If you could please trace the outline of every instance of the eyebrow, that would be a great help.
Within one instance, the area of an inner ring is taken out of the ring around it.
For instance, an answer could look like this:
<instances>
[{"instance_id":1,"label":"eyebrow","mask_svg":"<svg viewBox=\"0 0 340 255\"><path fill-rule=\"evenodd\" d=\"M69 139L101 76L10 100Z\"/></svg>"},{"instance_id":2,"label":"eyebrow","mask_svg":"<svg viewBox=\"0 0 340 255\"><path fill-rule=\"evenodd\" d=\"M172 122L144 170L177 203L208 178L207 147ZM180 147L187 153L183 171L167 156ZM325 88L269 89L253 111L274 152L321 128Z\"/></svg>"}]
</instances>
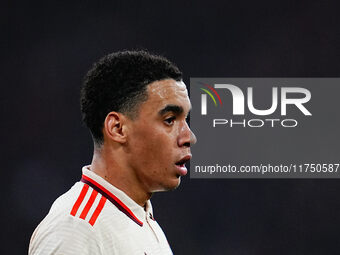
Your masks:
<instances>
[{"instance_id":1,"label":"eyebrow","mask_svg":"<svg viewBox=\"0 0 340 255\"><path fill-rule=\"evenodd\" d=\"M182 113L183 113L184 110L183 107L176 105L166 105L164 108L159 111L159 115L163 115L169 112L173 112L173 113L178 115Z\"/></svg>"}]
</instances>

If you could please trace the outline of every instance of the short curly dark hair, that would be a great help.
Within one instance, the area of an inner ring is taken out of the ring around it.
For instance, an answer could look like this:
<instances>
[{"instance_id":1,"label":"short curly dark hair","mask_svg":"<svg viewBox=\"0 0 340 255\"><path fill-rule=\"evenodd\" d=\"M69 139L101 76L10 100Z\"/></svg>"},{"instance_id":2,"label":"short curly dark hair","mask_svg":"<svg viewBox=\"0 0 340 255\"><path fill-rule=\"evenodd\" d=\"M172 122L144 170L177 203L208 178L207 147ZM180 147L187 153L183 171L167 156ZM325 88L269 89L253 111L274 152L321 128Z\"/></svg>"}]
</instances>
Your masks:
<instances>
[{"instance_id":1,"label":"short curly dark hair","mask_svg":"<svg viewBox=\"0 0 340 255\"><path fill-rule=\"evenodd\" d=\"M120 51L105 56L98 61L93 66L85 76L80 98L82 117L84 122L91 132L94 142L99 145L103 143L103 135L102 130L105 118L109 112L114 111L126 114L129 118L134 119L138 113L138 105L142 102L147 100L147 85L157 80L172 79L178 81L182 80L182 74L178 67L165 58L161 56L151 54L145 51Z\"/></svg>"}]
</instances>

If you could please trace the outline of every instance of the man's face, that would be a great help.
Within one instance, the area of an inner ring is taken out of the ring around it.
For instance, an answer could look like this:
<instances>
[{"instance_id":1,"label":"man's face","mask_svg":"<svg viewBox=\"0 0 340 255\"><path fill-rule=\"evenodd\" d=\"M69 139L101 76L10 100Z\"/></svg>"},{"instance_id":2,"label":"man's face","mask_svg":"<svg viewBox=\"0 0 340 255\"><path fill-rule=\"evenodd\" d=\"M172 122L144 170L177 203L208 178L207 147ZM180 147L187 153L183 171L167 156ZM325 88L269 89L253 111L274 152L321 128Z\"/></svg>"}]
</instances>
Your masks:
<instances>
[{"instance_id":1,"label":"man's face","mask_svg":"<svg viewBox=\"0 0 340 255\"><path fill-rule=\"evenodd\" d=\"M138 117L130 123L129 128L128 147L129 163L136 175L138 182L149 192L173 189L177 187L180 183L180 177L185 175L187 171L184 163L191 159L190 145L197 142L186 121L191 106L186 87L183 82L178 82L172 79L157 81L150 84L147 86L148 99L139 106Z\"/></svg>"}]
</instances>

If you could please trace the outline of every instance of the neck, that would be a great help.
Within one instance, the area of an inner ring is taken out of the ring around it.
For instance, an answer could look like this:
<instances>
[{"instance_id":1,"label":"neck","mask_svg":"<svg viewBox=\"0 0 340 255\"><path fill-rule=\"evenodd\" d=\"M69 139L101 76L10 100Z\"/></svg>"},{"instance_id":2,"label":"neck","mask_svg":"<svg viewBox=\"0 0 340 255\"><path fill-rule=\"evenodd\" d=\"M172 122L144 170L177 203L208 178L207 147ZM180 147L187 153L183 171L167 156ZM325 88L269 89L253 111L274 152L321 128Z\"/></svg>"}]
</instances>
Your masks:
<instances>
[{"instance_id":1,"label":"neck","mask_svg":"<svg viewBox=\"0 0 340 255\"><path fill-rule=\"evenodd\" d=\"M120 157L121 154L119 150L114 151L107 149L104 144L101 148L95 148L92 161L90 168L91 171L100 176L114 186L122 191L138 204L143 207L145 206L147 200L151 198L152 193L147 191L147 188L140 183L137 178L132 169L131 170L123 159L125 157ZM113 154L117 157L112 157Z\"/></svg>"}]
</instances>

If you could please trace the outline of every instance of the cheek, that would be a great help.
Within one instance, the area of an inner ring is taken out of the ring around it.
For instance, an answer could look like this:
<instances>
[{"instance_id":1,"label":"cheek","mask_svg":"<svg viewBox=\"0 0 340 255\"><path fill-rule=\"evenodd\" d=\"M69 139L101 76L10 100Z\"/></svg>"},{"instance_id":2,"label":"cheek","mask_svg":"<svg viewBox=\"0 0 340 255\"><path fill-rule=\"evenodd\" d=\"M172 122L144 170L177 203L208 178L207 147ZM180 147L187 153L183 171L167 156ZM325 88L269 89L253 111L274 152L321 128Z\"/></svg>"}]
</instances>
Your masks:
<instances>
[{"instance_id":1,"label":"cheek","mask_svg":"<svg viewBox=\"0 0 340 255\"><path fill-rule=\"evenodd\" d=\"M137 152L140 160L143 161L143 165L148 166L152 171L156 171L161 168L169 168L169 162L172 162L173 158L173 140L167 135L155 133L151 133L148 139L140 140L144 142L139 143L140 146Z\"/></svg>"},{"instance_id":2,"label":"cheek","mask_svg":"<svg viewBox=\"0 0 340 255\"><path fill-rule=\"evenodd\" d=\"M139 125L134 127L129 144L131 154L131 160L135 161L135 163L147 167L157 166L157 168L162 167L168 167L169 163L174 160L174 154L177 145L176 134L177 133L175 128L171 129L160 124L149 125L146 123L142 123Z\"/></svg>"},{"instance_id":3,"label":"cheek","mask_svg":"<svg viewBox=\"0 0 340 255\"><path fill-rule=\"evenodd\" d=\"M161 141L158 137L159 137L156 131L156 130L150 129L144 128L146 129L140 128L140 129L134 132L133 137L131 141L131 147L132 153L135 157L136 158L144 162L148 162L153 161L156 157L157 151L161 150L159 149Z\"/></svg>"}]
</instances>

